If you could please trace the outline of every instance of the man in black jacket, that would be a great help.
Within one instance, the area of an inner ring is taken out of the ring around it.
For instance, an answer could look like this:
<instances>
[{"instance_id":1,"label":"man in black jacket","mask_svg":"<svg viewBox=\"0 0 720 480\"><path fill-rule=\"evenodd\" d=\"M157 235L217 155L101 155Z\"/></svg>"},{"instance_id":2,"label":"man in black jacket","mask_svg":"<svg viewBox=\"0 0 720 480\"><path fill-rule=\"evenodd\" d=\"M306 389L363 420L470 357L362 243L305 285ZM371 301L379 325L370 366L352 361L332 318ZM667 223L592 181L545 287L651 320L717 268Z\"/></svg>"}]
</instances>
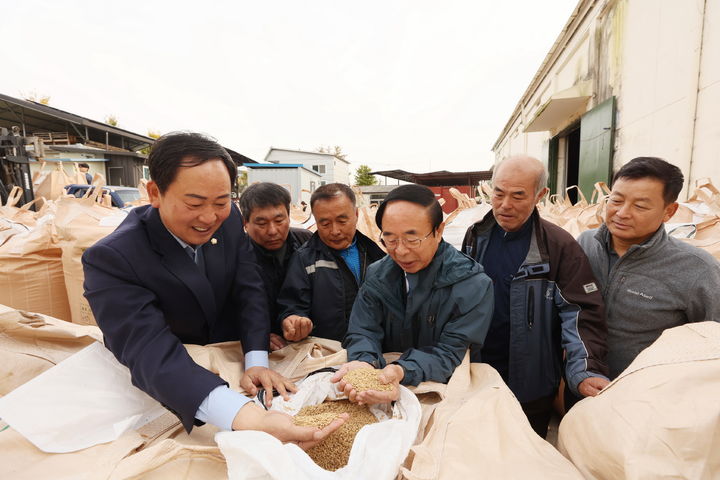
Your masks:
<instances>
[{"instance_id":1,"label":"man in black jacket","mask_svg":"<svg viewBox=\"0 0 720 480\"><path fill-rule=\"evenodd\" d=\"M311 333L316 336L341 341L347 330L349 316L358 290L364 279L367 266L384 256L384 252L369 238L357 231L358 212L355 203L355 196L351 188L344 184L334 183L319 187L311 196L310 205L317 224L317 232L293 255L278 301L284 339L292 341L300 341Z\"/></svg>"},{"instance_id":2,"label":"man in black jacket","mask_svg":"<svg viewBox=\"0 0 720 480\"><path fill-rule=\"evenodd\" d=\"M287 344L282 337L282 328L278 316L277 298L286 275L290 259L294 252L312 236L312 232L302 228L291 228L289 215L291 198L289 192L281 186L271 182L261 182L249 186L240 197L239 204L245 223L245 229L251 239L258 264L262 267L260 273L264 284L271 321L270 348L276 351Z\"/></svg>"}]
</instances>

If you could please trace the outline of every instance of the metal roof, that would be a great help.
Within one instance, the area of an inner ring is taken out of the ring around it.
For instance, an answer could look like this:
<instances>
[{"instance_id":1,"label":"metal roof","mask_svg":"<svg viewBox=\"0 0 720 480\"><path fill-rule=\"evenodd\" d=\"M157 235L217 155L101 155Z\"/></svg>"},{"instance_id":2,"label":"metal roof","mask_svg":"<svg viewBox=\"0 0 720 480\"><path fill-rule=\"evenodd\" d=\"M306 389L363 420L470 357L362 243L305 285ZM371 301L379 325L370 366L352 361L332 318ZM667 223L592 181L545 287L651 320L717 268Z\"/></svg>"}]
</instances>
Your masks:
<instances>
[{"instance_id":1,"label":"metal roof","mask_svg":"<svg viewBox=\"0 0 720 480\"><path fill-rule=\"evenodd\" d=\"M49 150L62 152L81 153L88 153L114 155L130 156L133 157L146 158L146 156L140 153L127 151L127 152L90 147L83 145L46 145L44 149ZM91 157L89 160L93 160Z\"/></svg>"},{"instance_id":2,"label":"metal roof","mask_svg":"<svg viewBox=\"0 0 720 480\"><path fill-rule=\"evenodd\" d=\"M440 171L424 173L414 173L401 170L386 170L370 172L375 175L380 175L404 181L427 186L444 186L467 185L476 185L481 181L486 180L490 180L492 176L492 170L480 171L458 172Z\"/></svg>"},{"instance_id":3,"label":"metal roof","mask_svg":"<svg viewBox=\"0 0 720 480\"><path fill-rule=\"evenodd\" d=\"M239 166L250 163L253 164L259 163L252 159L233 150L226 147L224 147L225 149L230 155L233 161Z\"/></svg>"},{"instance_id":4,"label":"metal roof","mask_svg":"<svg viewBox=\"0 0 720 480\"><path fill-rule=\"evenodd\" d=\"M309 151L293 149L287 149L281 148L271 147L265 157L266 160L267 158L273 150L289 152L305 154L326 155L333 157L346 163L349 164L351 163L348 160L338 157L334 154L325 152Z\"/></svg>"},{"instance_id":5,"label":"metal roof","mask_svg":"<svg viewBox=\"0 0 720 480\"><path fill-rule=\"evenodd\" d=\"M50 132L67 131L84 139L85 128L100 131L103 138L93 138L104 144L104 132L122 137L128 149L133 151L126 152L111 150L93 149L97 152L102 152L111 155L124 155L135 156L144 158L146 156L136 151L152 145L155 139L68 112L46 105L31 101L19 99L2 94L0 94L0 125L24 124L29 136L35 131L46 131ZM231 149L224 147L237 165L258 162ZM89 147L84 146L70 145L46 145L54 150L70 152L78 152ZM109 143L115 147L117 142Z\"/></svg>"},{"instance_id":6,"label":"metal roof","mask_svg":"<svg viewBox=\"0 0 720 480\"><path fill-rule=\"evenodd\" d=\"M0 122L10 124L21 124L30 129L29 135L33 130L54 131L64 131L73 132L83 138L85 127L97 130L122 137L127 143L129 149L136 151L153 144L155 139L116 127L52 107L35 102L19 99L2 94L0 94Z\"/></svg>"},{"instance_id":7,"label":"metal roof","mask_svg":"<svg viewBox=\"0 0 720 480\"><path fill-rule=\"evenodd\" d=\"M286 168L298 168L304 170L313 174L319 177L323 176L317 172L313 170L309 169L302 164L286 164L264 163L253 163L251 164L242 164L249 168L257 169L261 169Z\"/></svg>"}]
</instances>

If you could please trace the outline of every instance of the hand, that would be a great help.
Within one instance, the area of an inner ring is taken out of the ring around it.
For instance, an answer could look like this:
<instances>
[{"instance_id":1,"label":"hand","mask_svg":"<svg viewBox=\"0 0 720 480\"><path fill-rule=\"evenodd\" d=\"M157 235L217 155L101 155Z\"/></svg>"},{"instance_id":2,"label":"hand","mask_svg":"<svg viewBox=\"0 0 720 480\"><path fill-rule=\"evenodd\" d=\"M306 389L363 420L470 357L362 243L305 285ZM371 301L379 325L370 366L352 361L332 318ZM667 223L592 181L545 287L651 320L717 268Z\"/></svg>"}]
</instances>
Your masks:
<instances>
[{"instance_id":1,"label":"hand","mask_svg":"<svg viewBox=\"0 0 720 480\"><path fill-rule=\"evenodd\" d=\"M302 450L307 450L316 445L341 426L350 416L346 413L342 414L326 427L322 429L315 427L294 425L292 417L284 413L276 411L265 411L260 407L252 403L248 403L239 410L234 419L232 425L232 430L253 430L262 431L272 435L284 443L296 443Z\"/></svg>"},{"instance_id":2,"label":"hand","mask_svg":"<svg viewBox=\"0 0 720 480\"><path fill-rule=\"evenodd\" d=\"M587 397L593 397L597 395L600 391L610 383L607 379L600 377L588 377L581 382L578 386L578 391L582 396Z\"/></svg>"},{"instance_id":3,"label":"hand","mask_svg":"<svg viewBox=\"0 0 720 480\"><path fill-rule=\"evenodd\" d=\"M360 361L352 361L346 363L341 366L331 378L330 381L333 383L341 382L338 386L339 390L343 390L345 383L342 379L349 371L354 370L360 368L368 368L375 369L372 365L366 362Z\"/></svg>"},{"instance_id":4,"label":"hand","mask_svg":"<svg viewBox=\"0 0 720 480\"><path fill-rule=\"evenodd\" d=\"M272 403L272 394L274 387L284 400L289 400L288 390L293 394L298 390L294 384L281 375L268 368L256 366L258 367L252 367L246 370L240 382L240 386L249 394L253 396L257 394L258 386L262 386L265 390L265 406L270 407Z\"/></svg>"},{"instance_id":5,"label":"hand","mask_svg":"<svg viewBox=\"0 0 720 480\"><path fill-rule=\"evenodd\" d=\"M309 318L296 315L290 315L284 319L282 323L283 335L286 340L291 341L299 341L307 337L310 333L313 327L313 323Z\"/></svg>"},{"instance_id":6,"label":"hand","mask_svg":"<svg viewBox=\"0 0 720 480\"><path fill-rule=\"evenodd\" d=\"M287 346L287 342L280 336L276 334L272 333L270 335L270 344L269 346L271 351L275 351L283 348Z\"/></svg>"},{"instance_id":7,"label":"hand","mask_svg":"<svg viewBox=\"0 0 720 480\"><path fill-rule=\"evenodd\" d=\"M338 387L342 392L346 394L350 402L361 404L371 404L388 403L397 400L400 394L399 387L399 383L404 376L404 370L398 364L391 364L386 366L381 372L379 376L380 382L384 384L393 384L392 390L388 391L367 390L362 392L357 392L352 385L342 380L342 377L349 371L359 368L375 368L366 362L354 361L344 364L331 379L331 382L339 382Z\"/></svg>"}]
</instances>

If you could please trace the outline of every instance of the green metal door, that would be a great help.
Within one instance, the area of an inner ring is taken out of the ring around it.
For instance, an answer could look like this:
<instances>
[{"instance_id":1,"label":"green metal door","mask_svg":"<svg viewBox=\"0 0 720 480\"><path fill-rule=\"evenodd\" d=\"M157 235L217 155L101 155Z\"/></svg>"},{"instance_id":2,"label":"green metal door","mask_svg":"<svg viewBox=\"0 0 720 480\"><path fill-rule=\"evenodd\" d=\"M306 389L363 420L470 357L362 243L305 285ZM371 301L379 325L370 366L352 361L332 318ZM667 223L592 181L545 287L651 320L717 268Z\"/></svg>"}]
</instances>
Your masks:
<instances>
[{"instance_id":1,"label":"green metal door","mask_svg":"<svg viewBox=\"0 0 720 480\"><path fill-rule=\"evenodd\" d=\"M611 176L614 145L615 113L615 97L611 97L583 115L581 119L580 138L579 170L578 175L580 188L589 201L596 182L603 181L609 184Z\"/></svg>"},{"instance_id":2,"label":"green metal door","mask_svg":"<svg viewBox=\"0 0 720 480\"><path fill-rule=\"evenodd\" d=\"M548 162L547 166L548 172L548 185L551 194L556 194L557 193L558 159L558 151L559 137L556 136L548 140Z\"/></svg>"}]
</instances>

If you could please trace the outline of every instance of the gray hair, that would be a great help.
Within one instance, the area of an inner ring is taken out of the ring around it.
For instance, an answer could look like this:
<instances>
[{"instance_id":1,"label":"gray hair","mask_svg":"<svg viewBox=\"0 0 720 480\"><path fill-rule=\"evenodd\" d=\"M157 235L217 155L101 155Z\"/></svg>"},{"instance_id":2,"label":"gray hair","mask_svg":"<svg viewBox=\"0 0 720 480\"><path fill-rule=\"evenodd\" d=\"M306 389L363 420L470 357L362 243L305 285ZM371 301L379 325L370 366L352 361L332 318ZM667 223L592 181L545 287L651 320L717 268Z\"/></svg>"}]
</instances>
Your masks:
<instances>
[{"instance_id":1,"label":"gray hair","mask_svg":"<svg viewBox=\"0 0 720 480\"><path fill-rule=\"evenodd\" d=\"M526 159L535 162L541 166L537 176L537 181L535 189L535 195L539 194L547 185L549 176L547 168L537 158L522 154L520 155L515 155L503 158L502 160L495 164L492 170L492 176L491 181L494 185L496 173L502 164L509 160L515 160Z\"/></svg>"}]
</instances>

